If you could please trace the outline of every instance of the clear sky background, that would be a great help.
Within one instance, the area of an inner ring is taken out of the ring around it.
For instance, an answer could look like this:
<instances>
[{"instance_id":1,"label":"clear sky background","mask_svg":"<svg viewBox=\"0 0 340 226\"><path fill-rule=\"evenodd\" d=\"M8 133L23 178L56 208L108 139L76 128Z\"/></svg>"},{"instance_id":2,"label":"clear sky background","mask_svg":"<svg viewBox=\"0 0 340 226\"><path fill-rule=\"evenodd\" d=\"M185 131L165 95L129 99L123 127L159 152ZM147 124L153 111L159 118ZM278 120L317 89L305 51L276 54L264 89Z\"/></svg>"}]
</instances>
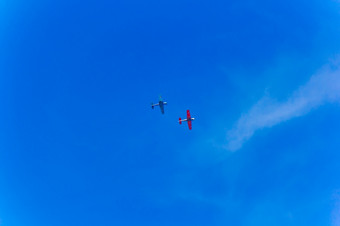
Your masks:
<instances>
[{"instance_id":1,"label":"clear sky background","mask_svg":"<svg viewBox=\"0 0 340 226\"><path fill-rule=\"evenodd\" d=\"M113 225L196 225L237 225L252 226L275 225L340 225L340 51L340 2L336 0L285 0L205 1L177 0L165 1L105 0L101 1L3 0L0 4L0 225L8 226ZM192 131L177 122L179 117L184 117L188 108L195 119ZM157 101L160 94L168 104L162 116L159 109L152 110L149 103Z\"/></svg>"}]
</instances>

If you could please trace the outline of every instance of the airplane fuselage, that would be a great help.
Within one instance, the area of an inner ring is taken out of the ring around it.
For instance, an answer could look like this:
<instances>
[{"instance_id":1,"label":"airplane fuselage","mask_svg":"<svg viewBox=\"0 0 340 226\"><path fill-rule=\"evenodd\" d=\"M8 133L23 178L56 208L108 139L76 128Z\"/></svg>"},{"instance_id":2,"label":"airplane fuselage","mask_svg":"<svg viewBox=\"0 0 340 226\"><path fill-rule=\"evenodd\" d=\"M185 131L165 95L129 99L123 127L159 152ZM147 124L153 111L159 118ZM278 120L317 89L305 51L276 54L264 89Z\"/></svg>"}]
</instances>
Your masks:
<instances>
[{"instance_id":1,"label":"airplane fuselage","mask_svg":"<svg viewBox=\"0 0 340 226\"><path fill-rule=\"evenodd\" d=\"M159 100L160 101L156 104L151 103L151 106L153 110L155 106L159 106L162 114L164 114L164 105L167 105L167 102L164 102L160 96Z\"/></svg>"},{"instance_id":2,"label":"airplane fuselage","mask_svg":"<svg viewBox=\"0 0 340 226\"><path fill-rule=\"evenodd\" d=\"M192 121L196 119L192 117L191 118L190 112L191 111L187 110L187 115L186 119L182 120L183 119L179 118L179 124L183 124L181 123L186 121L188 124L189 130L193 129L192 128Z\"/></svg>"}]
</instances>

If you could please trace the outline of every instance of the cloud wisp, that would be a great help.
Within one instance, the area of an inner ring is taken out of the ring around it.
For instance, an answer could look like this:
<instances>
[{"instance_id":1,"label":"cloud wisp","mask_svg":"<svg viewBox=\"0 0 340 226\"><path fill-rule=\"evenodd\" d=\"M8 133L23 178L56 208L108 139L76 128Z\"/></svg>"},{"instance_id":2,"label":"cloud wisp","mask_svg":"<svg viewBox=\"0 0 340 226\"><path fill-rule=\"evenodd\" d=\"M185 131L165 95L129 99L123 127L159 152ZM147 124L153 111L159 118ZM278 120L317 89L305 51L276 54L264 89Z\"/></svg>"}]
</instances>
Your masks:
<instances>
[{"instance_id":1,"label":"cloud wisp","mask_svg":"<svg viewBox=\"0 0 340 226\"><path fill-rule=\"evenodd\" d=\"M340 226L340 190L335 190L332 198L334 202L334 207L331 214L331 220L332 226Z\"/></svg>"},{"instance_id":2,"label":"cloud wisp","mask_svg":"<svg viewBox=\"0 0 340 226\"><path fill-rule=\"evenodd\" d=\"M326 103L340 101L340 61L337 61L323 67L319 72L312 76L308 82L299 88L284 102L279 102L272 98L266 96L261 99L246 113L242 115L231 130L227 133L227 149L233 151L240 149L246 141L250 139L257 130L271 127L280 123L296 117L302 116L314 109Z\"/></svg>"}]
</instances>

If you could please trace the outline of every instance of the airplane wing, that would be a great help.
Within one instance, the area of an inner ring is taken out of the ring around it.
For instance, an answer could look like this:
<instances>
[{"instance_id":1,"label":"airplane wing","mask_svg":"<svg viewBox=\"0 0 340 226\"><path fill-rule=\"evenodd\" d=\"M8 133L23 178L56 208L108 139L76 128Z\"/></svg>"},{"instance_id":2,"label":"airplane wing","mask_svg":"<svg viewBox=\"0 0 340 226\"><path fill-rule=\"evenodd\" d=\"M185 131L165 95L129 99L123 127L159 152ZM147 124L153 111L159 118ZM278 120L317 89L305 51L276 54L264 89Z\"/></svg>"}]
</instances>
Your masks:
<instances>
[{"instance_id":1,"label":"airplane wing","mask_svg":"<svg viewBox=\"0 0 340 226\"><path fill-rule=\"evenodd\" d=\"M189 109L188 111L187 109L187 119L190 119L191 118L190 113Z\"/></svg>"},{"instance_id":2,"label":"airplane wing","mask_svg":"<svg viewBox=\"0 0 340 226\"><path fill-rule=\"evenodd\" d=\"M192 121L188 121L188 126L190 131L192 128Z\"/></svg>"}]
</instances>

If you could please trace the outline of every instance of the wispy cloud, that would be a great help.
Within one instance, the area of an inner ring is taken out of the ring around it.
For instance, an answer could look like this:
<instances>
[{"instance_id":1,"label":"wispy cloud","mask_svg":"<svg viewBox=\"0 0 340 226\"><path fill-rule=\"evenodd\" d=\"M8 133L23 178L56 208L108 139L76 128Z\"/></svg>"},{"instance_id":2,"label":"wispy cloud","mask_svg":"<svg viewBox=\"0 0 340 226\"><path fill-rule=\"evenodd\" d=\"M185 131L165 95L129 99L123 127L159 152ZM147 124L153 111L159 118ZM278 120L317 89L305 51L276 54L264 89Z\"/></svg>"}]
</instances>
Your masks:
<instances>
[{"instance_id":1,"label":"wispy cloud","mask_svg":"<svg viewBox=\"0 0 340 226\"><path fill-rule=\"evenodd\" d=\"M299 88L284 102L279 102L268 96L266 96L261 99L246 113L241 116L232 129L228 132L227 137L228 142L227 149L234 151L240 149L245 142L252 137L255 132L260 129L268 128L290 119L304 115L323 104L336 101L340 101L340 62L338 59L323 67L319 72L312 76L308 82Z\"/></svg>"},{"instance_id":2,"label":"wispy cloud","mask_svg":"<svg viewBox=\"0 0 340 226\"><path fill-rule=\"evenodd\" d=\"M334 206L333 210L331 214L331 218L332 226L340 226L340 190L336 190L334 193L332 199L333 197L334 202Z\"/></svg>"}]
</instances>

